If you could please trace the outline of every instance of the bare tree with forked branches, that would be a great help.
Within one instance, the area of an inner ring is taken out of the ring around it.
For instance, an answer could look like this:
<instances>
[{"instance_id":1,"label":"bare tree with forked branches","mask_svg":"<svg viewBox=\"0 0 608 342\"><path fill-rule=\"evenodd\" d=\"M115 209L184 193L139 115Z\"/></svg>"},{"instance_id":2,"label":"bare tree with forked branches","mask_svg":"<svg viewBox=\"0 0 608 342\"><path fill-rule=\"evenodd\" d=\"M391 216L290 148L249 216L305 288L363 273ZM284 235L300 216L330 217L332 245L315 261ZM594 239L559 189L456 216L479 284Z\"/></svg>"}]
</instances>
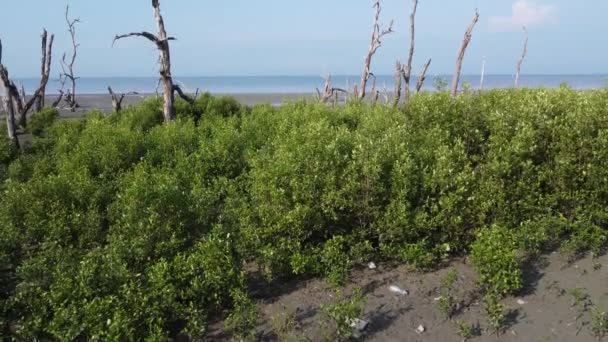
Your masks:
<instances>
[{"instance_id":1,"label":"bare tree with forked branches","mask_svg":"<svg viewBox=\"0 0 608 342\"><path fill-rule=\"evenodd\" d=\"M393 21L391 21L387 29L382 29L379 22L381 11L381 7L380 0L374 0L374 4L373 6L375 10L372 34L371 36L369 49L364 62L364 69L362 74L359 89L355 85L354 93L357 98L362 99L366 96L366 89L371 73L371 65L373 57L382 44L382 38L388 34L393 33Z\"/></svg>"},{"instance_id":2,"label":"bare tree with forked branches","mask_svg":"<svg viewBox=\"0 0 608 342\"><path fill-rule=\"evenodd\" d=\"M16 132L17 126L27 127L27 113L38 103L40 98L44 96L45 91L50 75L52 59L52 48L54 40L54 35L51 36L47 46L48 35L47 31L43 29L41 39L44 47L42 51L43 55L42 59L41 74L41 79L38 87L30 98L27 99L23 85L19 89L10 78L8 71L1 63L1 55L0 58L0 65L1 69L0 76L2 82L5 89L6 102L8 100L7 111L11 113L14 118L10 119L9 130Z\"/></svg>"},{"instance_id":3,"label":"bare tree with forked branches","mask_svg":"<svg viewBox=\"0 0 608 342\"><path fill-rule=\"evenodd\" d=\"M324 86L322 93L317 87L316 91L318 100L323 103L326 103L333 99L334 101L334 105L336 104L338 95L340 93L346 93L346 90L332 86L332 78L329 73L325 78Z\"/></svg>"},{"instance_id":4,"label":"bare tree with forked branches","mask_svg":"<svg viewBox=\"0 0 608 342\"><path fill-rule=\"evenodd\" d=\"M69 14L69 5L66 5L65 15L65 19L71 39L72 51L69 60L64 52L61 62L61 66L63 72L61 76L64 80L64 85L66 79L70 81L70 87L64 95L62 90L62 96L70 109L73 113L79 105L76 99L76 82L79 78L75 76L74 66L76 61L78 47L81 45L76 42L76 24L80 23L80 18L70 19Z\"/></svg>"},{"instance_id":5,"label":"bare tree with forked branches","mask_svg":"<svg viewBox=\"0 0 608 342\"><path fill-rule=\"evenodd\" d=\"M134 32L115 36L113 44L118 40L129 37L142 37L154 43L159 51L160 77L160 81L163 87L163 112L166 123L175 120L175 111L174 104L176 91L184 100L193 105L194 100L185 94L178 85L174 83L171 71L171 66L170 47L169 42L177 39L167 35L163 18L160 11L160 5L159 0L152 0L152 5L157 26L158 33L156 35L145 31L139 32Z\"/></svg>"}]
</instances>

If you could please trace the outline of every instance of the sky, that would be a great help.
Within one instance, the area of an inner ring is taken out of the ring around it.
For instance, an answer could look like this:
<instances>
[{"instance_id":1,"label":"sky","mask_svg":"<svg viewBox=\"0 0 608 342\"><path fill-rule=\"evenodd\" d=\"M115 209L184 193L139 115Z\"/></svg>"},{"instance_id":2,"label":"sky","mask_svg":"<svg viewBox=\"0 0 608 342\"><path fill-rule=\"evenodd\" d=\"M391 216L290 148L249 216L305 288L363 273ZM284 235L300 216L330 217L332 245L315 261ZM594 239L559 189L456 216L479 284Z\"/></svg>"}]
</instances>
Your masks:
<instances>
[{"instance_id":1,"label":"sky","mask_svg":"<svg viewBox=\"0 0 608 342\"><path fill-rule=\"evenodd\" d=\"M283 75L360 75L369 44L373 15L373 0L161 0L161 8L169 34L179 39L171 44L173 74L177 76L234 76ZM420 0L416 20L416 51L413 68L416 74L429 57L434 59L428 74L453 74L457 53L467 26L478 7L480 18L465 58L463 74L480 74L482 59L486 59L486 73L513 75L522 50L524 38L522 27L526 26L529 33L528 55L522 67L523 74L608 74L608 45L604 34L608 31L608 0ZM81 20L77 27L77 39L80 44L76 66L76 74L84 77L137 76L156 76L158 67L155 45L139 37L119 41L112 47L114 34L136 31L156 31L150 0L69 0L71 15ZM40 35L43 27L55 35L53 73L59 75L61 55L71 47L64 16L66 0L0 0L0 35L4 48L3 63L15 78L38 77L40 66ZM405 60L409 49L409 16L412 0L382 0L383 10L380 21L386 24L393 18L395 33L385 37L374 59L372 71L378 74L393 74L395 59Z\"/></svg>"}]
</instances>

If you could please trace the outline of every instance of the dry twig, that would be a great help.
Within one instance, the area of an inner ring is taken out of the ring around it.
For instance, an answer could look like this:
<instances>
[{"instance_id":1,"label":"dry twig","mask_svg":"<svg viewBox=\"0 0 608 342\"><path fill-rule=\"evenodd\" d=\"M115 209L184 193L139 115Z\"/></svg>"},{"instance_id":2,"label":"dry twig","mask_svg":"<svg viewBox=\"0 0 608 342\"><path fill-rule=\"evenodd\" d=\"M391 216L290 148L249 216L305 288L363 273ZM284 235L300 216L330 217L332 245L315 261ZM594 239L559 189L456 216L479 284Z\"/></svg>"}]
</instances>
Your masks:
<instances>
[{"instance_id":1,"label":"dry twig","mask_svg":"<svg viewBox=\"0 0 608 342\"><path fill-rule=\"evenodd\" d=\"M370 76L372 59L375 54L382 44L382 38L386 35L394 32L393 29L393 21L391 21L388 28L384 30L380 28L379 20L381 12L381 7L380 0L374 0L374 5L375 11L373 27L370 43L370 46L364 63L364 67L359 88L354 88L355 96L362 100L366 94L366 87Z\"/></svg>"}]
</instances>

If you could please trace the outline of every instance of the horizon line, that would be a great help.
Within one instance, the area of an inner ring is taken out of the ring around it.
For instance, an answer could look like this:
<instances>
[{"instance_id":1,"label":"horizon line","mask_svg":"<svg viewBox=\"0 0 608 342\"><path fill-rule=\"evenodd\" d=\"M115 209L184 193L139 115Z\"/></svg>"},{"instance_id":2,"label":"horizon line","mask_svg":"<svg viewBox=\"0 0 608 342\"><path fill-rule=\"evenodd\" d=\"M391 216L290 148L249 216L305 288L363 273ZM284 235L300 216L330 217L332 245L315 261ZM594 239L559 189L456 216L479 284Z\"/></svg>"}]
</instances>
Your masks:
<instances>
[{"instance_id":1,"label":"horizon line","mask_svg":"<svg viewBox=\"0 0 608 342\"><path fill-rule=\"evenodd\" d=\"M324 75L302 74L260 74L258 75L175 75L172 77L177 79L182 78L259 78L261 77L276 78L286 77L291 78L308 78L317 77L324 80ZM531 76L592 76L599 77L604 76L608 77L608 72L604 73L531 73L521 74L520 77ZM79 76L80 80L84 78L91 79L105 79L109 78L118 79L141 78L158 78L157 76L147 75L121 76L115 75L109 76L87 75ZM360 78L360 75L356 74L331 74L332 77L345 77ZM485 74L486 77L493 76L503 76L514 77L516 74L498 73ZM428 74L427 77L450 77L454 74L445 73L443 74ZM35 79L39 79L40 75L36 76L15 77L16 80ZM464 74L463 72L462 76L467 77L481 77L481 74ZM378 74L377 77L394 77L394 75L388 74ZM57 77L51 77L52 80L57 80ZM412 75L413 77L417 77L416 75Z\"/></svg>"}]
</instances>

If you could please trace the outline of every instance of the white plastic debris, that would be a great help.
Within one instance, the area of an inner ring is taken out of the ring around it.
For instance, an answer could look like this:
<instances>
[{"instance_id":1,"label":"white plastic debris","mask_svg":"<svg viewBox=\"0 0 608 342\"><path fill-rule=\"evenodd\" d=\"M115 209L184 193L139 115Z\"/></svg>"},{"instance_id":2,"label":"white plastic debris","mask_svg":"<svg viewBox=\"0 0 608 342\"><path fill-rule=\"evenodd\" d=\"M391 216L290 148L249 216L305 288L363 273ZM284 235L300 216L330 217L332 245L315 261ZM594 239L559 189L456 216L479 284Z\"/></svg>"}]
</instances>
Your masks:
<instances>
[{"instance_id":1,"label":"white plastic debris","mask_svg":"<svg viewBox=\"0 0 608 342\"><path fill-rule=\"evenodd\" d=\"M368 266L369 269L373 270L377 268L376 264L373 262L369 262L367 266Z\"/></svg>"},{"instance_id":2,"label":"white plastic debris","mask_svg":"<svg viewBox=\"0 0 608 342\"><path fill-rule=\"evenodd\" d=\"M356 318L350 320L350 327L356 330L361 331L365 330L367 327L369 323L369 322L366 321L361 319Z\"/></svg>"},{"instance_id":3,"label":"white plastic debris","mask_svg":"<svg viewBox=\"0 0 608 342\"><path fill-rule=\"evenodd\" d=\"M420 334L424 333L426 329L425 328L423 325L419 325L416 329L415 331L419 334Z\"/></svg>"},{"instance_id":4,"label":"white plastic debris","mask_svg":"<svg viewBox=\"0 0 608 342\"><path fill-rule=\"evenodd\" d=\"M394 285L391 285L389 288L390 291L399 295L404 296L409 294L408 291L403 289L398 286Z\"/></svg>"},{"instance_id":5,"label":"white plastic debris","mask_svg":"<svg viewBox=\"0 0 608 342\"><path fill-rule=\"evenodd\" d=\"M441 296L434 298L434 302L435 300L436 302L441 300L443 297Z\"/></svg>"},{"instance_id":6,"label":"white plastic debris","mask_svg":"<svg viewBox=\"0 0 608 342\"><path fill-rule=\"evenodd\" d=\"M364 330L366 329L369 324L367 321L356 318L350 320L350 327L351 327L353 331L352 332L353 337L356 339L360 338L362 335Z\"/></svg>"},{"instance_id":7,"label":"white plastic debris","mask_svg":"<svg viewBox=\"0 0 608 342\"><path fill-rule=\"evenodd\" d=\"M521 299L517 299L517 304L519 305L523 305L527 304L527 302Z\"/></svg>"}]
</instances>

